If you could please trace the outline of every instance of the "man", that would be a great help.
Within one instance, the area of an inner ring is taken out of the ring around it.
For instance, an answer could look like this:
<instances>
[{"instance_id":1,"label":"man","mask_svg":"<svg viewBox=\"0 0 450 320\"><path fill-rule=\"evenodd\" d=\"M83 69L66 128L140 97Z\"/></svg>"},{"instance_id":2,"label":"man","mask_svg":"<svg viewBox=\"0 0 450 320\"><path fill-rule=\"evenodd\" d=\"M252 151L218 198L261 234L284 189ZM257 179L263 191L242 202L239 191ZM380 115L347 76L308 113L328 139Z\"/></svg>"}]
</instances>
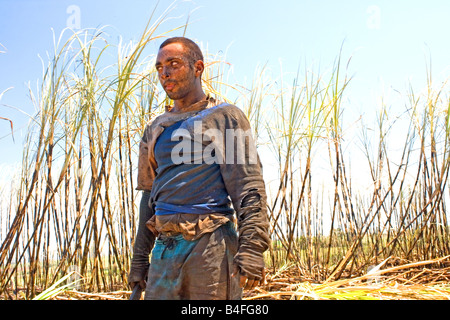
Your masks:
<instances>
[{"instance_id":1,"label":"man","mask_svg":"<svg viewBox=\"0 0 450 320\"><path fill-rule=\"evenodd\" d=\"M266 197L261 165L250 133L250 125L243 112L235 106L218 102L204 94L200 78L204 70L203 56L198 46L192 41L182 36L166 39L160 46L155 65L161 85L174 104L166 108L166 112L156 118L147 125L140 146L138 172L138 190L144 190L141 202L140 219L129 277L130 286L139 285L145 289L145 299L241 299L243 289L252 289L264 279L264 264L263 253L269 245ZM147 262L151 250L151 264ZM234 222L237 217L237 230Z\"/></svg>"}]
</instances>

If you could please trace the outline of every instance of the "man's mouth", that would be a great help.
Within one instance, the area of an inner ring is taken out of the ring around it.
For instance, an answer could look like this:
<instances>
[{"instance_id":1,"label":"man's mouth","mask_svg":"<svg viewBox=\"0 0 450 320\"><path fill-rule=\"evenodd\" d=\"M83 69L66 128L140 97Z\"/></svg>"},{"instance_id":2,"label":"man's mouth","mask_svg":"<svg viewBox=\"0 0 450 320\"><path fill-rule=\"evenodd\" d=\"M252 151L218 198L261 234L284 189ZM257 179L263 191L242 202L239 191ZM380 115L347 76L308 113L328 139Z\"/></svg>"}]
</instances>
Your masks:
<instances>
[{"instance_id":1,"label":"man's mouth","mask_svg":"<svg viewBox=\"0 0 450 320\"><path fill-rule=\"evenodd\" d=\"M170 90L169 91L173 89L175 85L175 83L171 82L167 83L164 84L164 89L166 90Z\"/></svg>"}]
</instances>

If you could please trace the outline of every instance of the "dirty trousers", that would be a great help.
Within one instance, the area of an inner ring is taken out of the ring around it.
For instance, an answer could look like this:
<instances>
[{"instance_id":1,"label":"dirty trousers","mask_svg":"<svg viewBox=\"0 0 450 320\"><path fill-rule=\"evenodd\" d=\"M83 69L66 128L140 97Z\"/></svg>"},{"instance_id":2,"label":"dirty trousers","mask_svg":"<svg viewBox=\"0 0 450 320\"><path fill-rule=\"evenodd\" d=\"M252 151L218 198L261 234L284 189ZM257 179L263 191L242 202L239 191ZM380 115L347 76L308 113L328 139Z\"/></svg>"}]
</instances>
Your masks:
<instances>
[{"instance_id":1,"label":"dirty trousers","mask_svg":"<svg viewBox=\"0 0 450 320\"><path fill-rule=\"evenodd\" d=\"M194 241L185 240L181 234L170 236L159 235L152 252L145 295L145 300L237 300L242 298L242 290L239 286L239 274L231 278L233 270L233 259L237 251L238 241L237 234L231 222L226 224Z\"/></svg>"}]
</instances>

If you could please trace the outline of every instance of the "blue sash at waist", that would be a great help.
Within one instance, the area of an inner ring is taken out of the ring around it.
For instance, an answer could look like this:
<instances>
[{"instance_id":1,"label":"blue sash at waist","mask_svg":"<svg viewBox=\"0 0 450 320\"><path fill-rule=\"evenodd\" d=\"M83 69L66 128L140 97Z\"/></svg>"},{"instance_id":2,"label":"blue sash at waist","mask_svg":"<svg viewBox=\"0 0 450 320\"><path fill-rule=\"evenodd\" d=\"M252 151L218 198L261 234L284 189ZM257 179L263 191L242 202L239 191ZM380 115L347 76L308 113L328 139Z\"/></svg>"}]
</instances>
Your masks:
<instances>
[{"instance_id":1,"label":"blue sash at waist","mask_svg":"<svg viewBox=\"0 0 450 320\"><path fill-rule=\"evenodd\" d=\"M233 214L234 210L229 206L219 206L213 203L199 204L189 204L177 205L156 201L155 204L155 215L164 215L180 213L201 214L219 213L224 214Z\"/></svg>"}]
</instances>

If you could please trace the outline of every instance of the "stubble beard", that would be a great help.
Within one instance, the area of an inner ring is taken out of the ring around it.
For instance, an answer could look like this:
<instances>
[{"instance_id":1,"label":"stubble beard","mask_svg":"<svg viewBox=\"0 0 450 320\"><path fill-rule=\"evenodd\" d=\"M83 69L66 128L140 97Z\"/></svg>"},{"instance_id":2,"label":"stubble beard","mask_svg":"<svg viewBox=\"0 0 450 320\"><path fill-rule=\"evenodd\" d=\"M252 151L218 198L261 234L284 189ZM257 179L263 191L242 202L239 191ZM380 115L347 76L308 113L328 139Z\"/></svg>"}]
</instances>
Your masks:
<instances>
[{"instance_id":1,"label":"stubble beard","mask_svg":"<svg viewBox=\"0 0 450 320\"><path fill-rule=\"evenodd\" d=\"M174 91L165 91L169 98L175 101L175 100L179 100L184 98L189 95L189 93L195 90L195 85L196 77L194 76L187 75L182 79L173 81L175 85L174 89L177 89Z\"/></svg>"},{"instance_id":2,"label":"stubble beard","mask_svg":"<svg viewBox=\"0 0 450 320\"><path fill-rule=\"evenodd\" d=\"M176 101L174 100L179 100L187 96L189 92L189 91L187 88L183 87L184 88L179 88L179 90L171 92L172 91L166 91L166 93L169 97L170 99Z\"/></svg>"}]
</instances>

